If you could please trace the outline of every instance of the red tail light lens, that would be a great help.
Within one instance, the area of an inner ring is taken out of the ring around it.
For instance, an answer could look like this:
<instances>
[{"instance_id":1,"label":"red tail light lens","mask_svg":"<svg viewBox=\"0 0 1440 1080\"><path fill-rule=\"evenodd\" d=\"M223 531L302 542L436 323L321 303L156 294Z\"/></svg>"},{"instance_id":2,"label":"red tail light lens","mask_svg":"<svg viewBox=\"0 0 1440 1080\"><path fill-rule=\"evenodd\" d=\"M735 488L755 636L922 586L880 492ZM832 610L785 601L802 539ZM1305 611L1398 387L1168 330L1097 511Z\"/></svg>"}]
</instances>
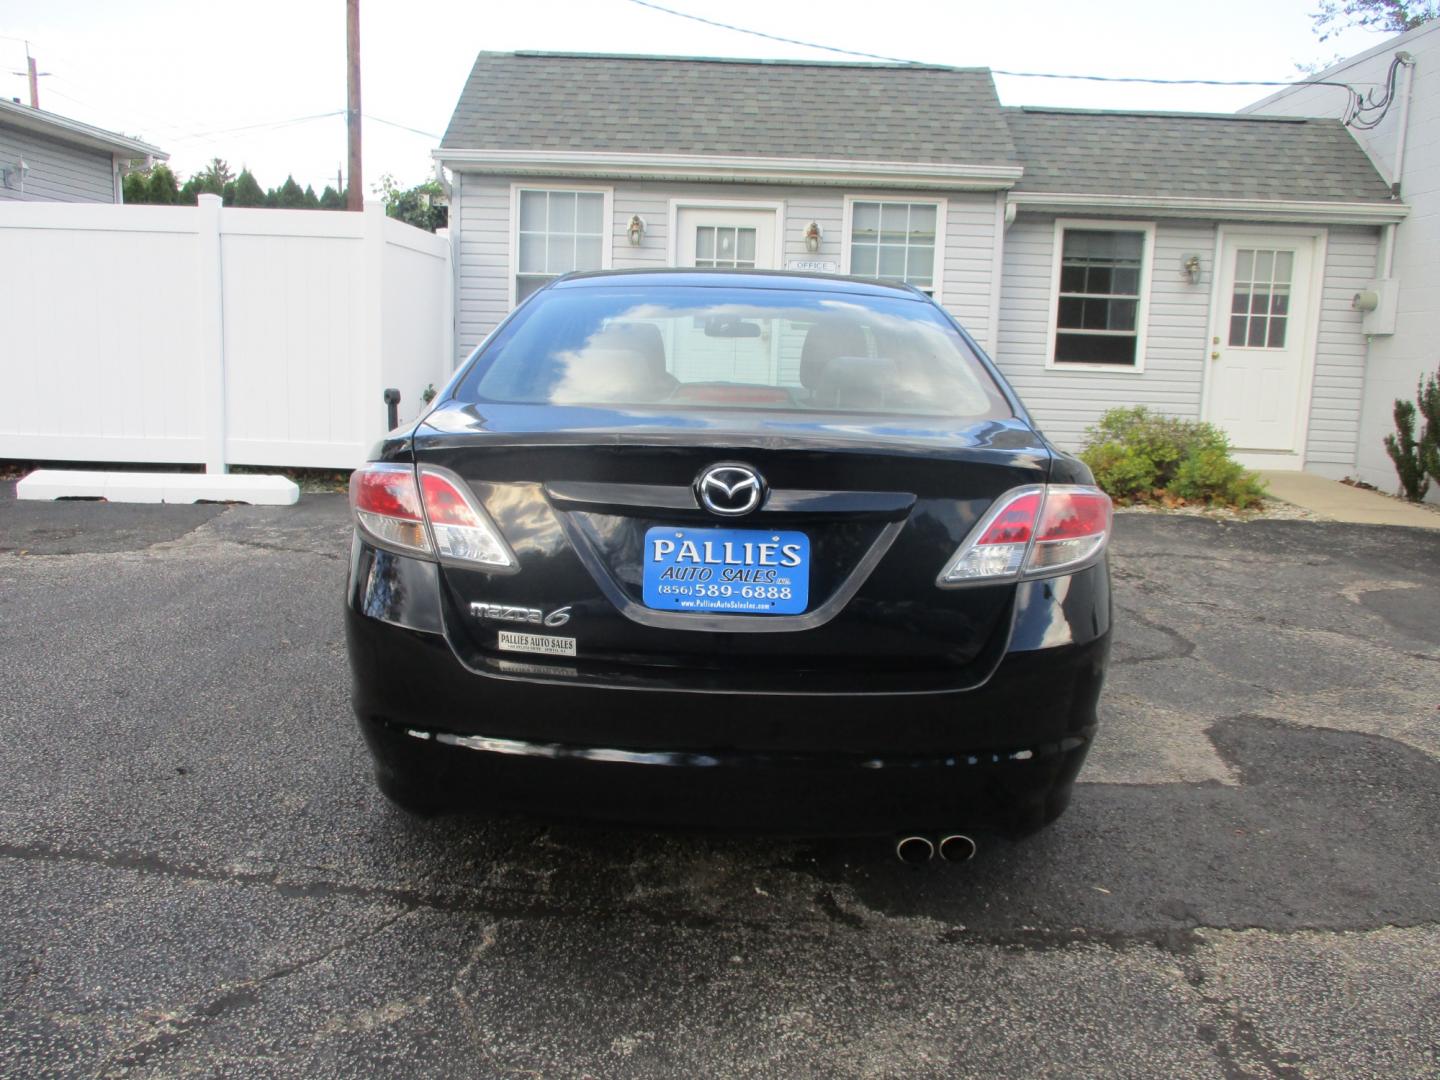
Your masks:
<instances>
[{"instance_id":1,"label":"red tail light lens","mask_svg":"<svg viewBox=\"0 0 1440 1080\"><path fill-rule=\"evenodd\" d=\"M1111 524L1111 499L1097 488L1074 485L1039 485L1014 489L997 499L937 578L940 587L952 587L972 583L1051 575L1080 568L1096 560L1108 540Z\"/></svg>"},{"instance_id":2,"label":"red tail light lens","mask_svg":"<svg viewBox=\"0 0 1440 1080\"><path fill-rule=\"evenodd\" d=\"M351 475L349 489L351 506L360 528L387 546L427 555L431 553L413 467L393 464L370 464L354 471Z\"/></svg>"},{"instance_id":3,"label":"red tail light lens","mask_svg":"<svg viewBox=\"0 0 1440 1080\"><path fill-rule=\"evenodd\" d=\"M413 466L377 463L364 466L351 474L350 501L360 528L384 547L500 571L518 569L518 561L484 510L479 506L462 480L445 470L423 465L417 475Z\"/></svg>"},{"instance_id":4,"label":"red tail light lens","mask_svg":"<svg viewBox=\"0 0 1440 1080\"><path fill-rule=\"evenodd\" d=\"M518 569L518 561L490 518L475 500L462 480L444 470L423 465L420 471L420 484L425 511L430 523L437 555L442 559L472 564L494 571Z\"/></svg>"},{"instance_id":5,"label":"red tail light lens","mask_svg":"<svg viewBox=\"0 0 1440 1080\"><path fill-rule=\"evenodd\" d=\"M1033 534L1035 521L1043 500L1039 491L1027 491L1011 499L1003 507L976 542L980 545L1017 544L1023 545L1029 542Z\"/></svg>"},{"instance_id":6,"label":"red tail light lens","mask_svg":"<svg viewBox=\"0 0 1440 1080\"><path fill-rule=\"evenodd\" d=\"M1072 568L1087 562L1102 549L1109 536L1112 520L1112 504L1110 498L1098 489L1080 486L1055 486L1048 487L1043 511L1033 548L1026 563L1026 573Z\"/></svg>"}]
</instances>

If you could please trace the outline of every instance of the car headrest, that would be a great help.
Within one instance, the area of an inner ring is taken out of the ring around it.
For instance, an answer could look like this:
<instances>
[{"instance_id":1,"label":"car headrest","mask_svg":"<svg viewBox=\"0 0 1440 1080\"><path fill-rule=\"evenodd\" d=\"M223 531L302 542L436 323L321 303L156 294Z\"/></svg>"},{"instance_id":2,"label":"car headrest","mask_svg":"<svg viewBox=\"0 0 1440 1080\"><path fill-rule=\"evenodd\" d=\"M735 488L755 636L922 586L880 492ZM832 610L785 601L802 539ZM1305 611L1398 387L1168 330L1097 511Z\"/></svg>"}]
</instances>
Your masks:
<instances>
[{"instance_id":1,"label":"car headrest","mask_svg":"<svg viewBox=\"0 0 1440 1080\"><path fill-rule=\"evenodd\" d=\"M666 361L664 344L660 328L650 323L617 323L610 324L588 341L586 350L625 350L638 354L649 378L660 380L666 375Z\"/></svg>"},{"instance_id":2,"label":"car headrest","mask_svg":"<svg viewBox=\"0 0 1440 1080\"><path fill-rule=\"evenodd\" d=\"M663 339L658 326L642 323L613 323L589 338L581 349L566 354L567 368L561 381L552 393L553 400L571 402L645 402L661 400L674 390L677 381L666 370Z\"/></svg>"},{"instance_id":3,"label":"car headrest","mask_svg":"<svg viewBox=\"0 0 1440 1080\"><path fill-rule=\"evenodd\" d=\"M869 351L863 329L857 322L838 318L819 322L810 328L806 335L801 354L799 376L802 386L814 390L820 382L825 369L834 358L842 356L865 356Z\"/></svg>"},{"instance_id":4,"label":"car headrest","mask_svg":"<svg viewBox=\"0 0 1440 1080\"><path fill-rule=\"evenodd\" d=\"M899 389L899 367L892 358L861 356L836 356L826 364L814 389L814 404L845 409L867 409L884 407L888 396L894 395Z\"/></svg>"}]
</instances>

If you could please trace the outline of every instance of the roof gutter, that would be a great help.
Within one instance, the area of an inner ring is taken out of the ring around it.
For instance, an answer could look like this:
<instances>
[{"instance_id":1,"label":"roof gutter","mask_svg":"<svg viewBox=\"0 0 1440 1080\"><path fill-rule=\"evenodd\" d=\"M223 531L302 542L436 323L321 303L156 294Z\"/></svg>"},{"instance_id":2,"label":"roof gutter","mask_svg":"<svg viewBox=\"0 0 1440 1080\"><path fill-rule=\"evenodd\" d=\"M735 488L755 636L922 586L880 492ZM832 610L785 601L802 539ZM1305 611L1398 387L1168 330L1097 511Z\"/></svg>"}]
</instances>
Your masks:
<instances>
[{"instance_id":1,"label":"roof gutter","mask_svg":"<svg viewBox=\"0 0 1440 1080\"><path fill-rule=\"evenodd\" d=\"M1207 198L1186 198L1068 193L1010 192L1008 202L1022 212L1141 214L1154 217L1215 218L1238 220L1316 224L1381 225L1398 222L1408 215L1410 207L1397 202L1350 202Z\"/></svg>"},{"instance_id":2,"label":"roof gutter","mask_svg":"<svg viewBox=\"0 0 1440 1080\"><path fill-rule=\"evenodd\" d=\"M64 142L135 159L142 158L168 160L169 155L153 145L53 113L0 99L0 122L9 122L17 126Z\"/></svg>"},{"instance_id":3,"label":"roof gutter","mask_svg":"<svg viewBox=\"0 0 1440 1080\"><path fill-rule=\"evenodd\" d=\"M856 187L919 187L944 190L994 190L1010 188L1022 177L1020 166L736 156L531 150L481 150L440 148L431 154L437 161L454 170L479 173L658 180L680 180L761 183L799 183Z\"/></svg>"}]
</instances>

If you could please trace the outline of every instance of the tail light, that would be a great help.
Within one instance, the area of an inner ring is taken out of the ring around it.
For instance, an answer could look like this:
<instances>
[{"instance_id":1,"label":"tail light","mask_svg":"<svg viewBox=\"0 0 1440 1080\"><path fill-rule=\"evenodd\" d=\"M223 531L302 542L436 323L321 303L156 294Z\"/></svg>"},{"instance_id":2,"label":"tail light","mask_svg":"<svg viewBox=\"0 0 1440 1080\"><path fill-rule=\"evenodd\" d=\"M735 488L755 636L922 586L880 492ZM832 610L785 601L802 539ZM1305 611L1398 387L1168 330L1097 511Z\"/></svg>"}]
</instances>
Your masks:
<instances>
[{"instance_id":1,"label":"tail light","mask_svg":"<svg viewBox=\"0 0 1440 1080\"><path fill-rule=\"evenodd\" d=\"M1014 489L1001 496L976 526L938 577L937 584L946 588L975 583L1046 576L1077 570L1097 560L1109 538L1112 519L1111 499L1096 487L1073 485L1039 485Z\"/></svg>"},{"instance_id":2,"label":"tail light","mask_svg":"<svg viewBox=\"0 0 1440 1080\"><path fill-rule=\"evenodd\" d=\"M360 528L382 546L451 562L501 571L518 569L518 560L482 507L475 501L464 482L446 470L423 465L418 472L411 466L392 464L369 464L351 474L350 501Z\"/></svg>"},{"instance_id":3,"label":"tail light","mask_svg":"<svg viewBox=\"0 0 1440 1080\"><path fill-rule=\"evenodd\" d=\"M353 471L349 485L350 501L359 527L384 546L408 552L430 555L432 550L426 530L414 469L410 466L386 464L371 464Z\"/></svg>"}]
</instances>

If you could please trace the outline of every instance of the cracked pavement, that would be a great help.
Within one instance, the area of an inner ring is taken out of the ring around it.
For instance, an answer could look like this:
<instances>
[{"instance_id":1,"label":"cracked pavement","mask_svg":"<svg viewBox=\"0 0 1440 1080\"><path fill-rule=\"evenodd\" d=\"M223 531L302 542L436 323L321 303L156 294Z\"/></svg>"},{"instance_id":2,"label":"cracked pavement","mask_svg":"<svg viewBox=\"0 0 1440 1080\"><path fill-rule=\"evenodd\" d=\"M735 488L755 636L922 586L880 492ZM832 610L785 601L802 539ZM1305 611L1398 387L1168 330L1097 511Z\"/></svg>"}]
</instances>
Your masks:
<instances>
[{"instance_id":1,"label":"cracked pavement","mask_svg":"<svg viewBox=\"0 0 1440 1080\"><path fill-rule=\"evenodd\" d=\"M975 863L912 870L873 844L603 830L494 816L412 822L383 803L350 718L339 613L348 530L343 497L311 496L292 509L17 503L0 496L0 732L0 1075L22 1077L353 1077L543 1076L1440 1077L1440 535L1397 528L1121 514L1113 550L1118 630L1101 731L1070 810L1053 828L1021 844L985 843Z\"/></svg>"}]
</instances>

